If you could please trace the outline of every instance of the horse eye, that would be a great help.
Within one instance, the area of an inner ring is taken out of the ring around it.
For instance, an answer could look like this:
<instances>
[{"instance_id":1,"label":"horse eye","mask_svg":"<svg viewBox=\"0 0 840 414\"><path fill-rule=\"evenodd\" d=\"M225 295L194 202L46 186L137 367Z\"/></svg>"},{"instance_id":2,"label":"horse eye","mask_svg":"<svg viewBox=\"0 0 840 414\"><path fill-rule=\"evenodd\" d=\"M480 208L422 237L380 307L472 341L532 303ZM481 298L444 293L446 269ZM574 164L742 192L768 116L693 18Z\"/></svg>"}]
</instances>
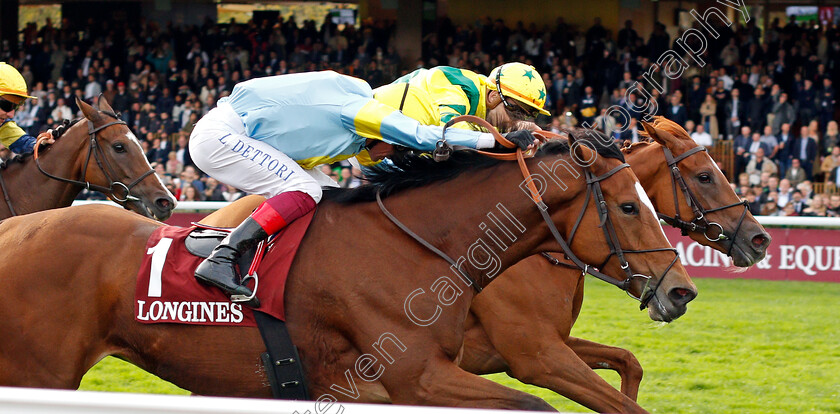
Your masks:
<instances>
[{"instance_id":1,"label":"horse eye","mask_svg":"<svg viewBox=\"0 0 840 414\"><path fill-rule=\"evenodd\" d=\"M116 153L125 153L126 151L124 144L120 143L116 143L112 146Z\"/></svg>"},{"instance_id":2,"label":"horse eye","mask_svg":"<svg viewBox=\"0 0 840 414\"><path fill-rule=\"evenodd\" d=\"M633 203L625 203L620 206L620 207L623 213L629 215L634 215L638 214L638 210L637 206Z\"/></svg>"},{"instance_id":3,"label":"horse eye","mask_svg":"<svg viewBox=\"0 0 840 414\"><path fill-rule=\"evenodd\" d=\"M711 183L712 179L711 175L707 173L701 173L703 174L699 174L697 178L698 178L699 182L705 184Z\"/></svg>"}]
</instances>

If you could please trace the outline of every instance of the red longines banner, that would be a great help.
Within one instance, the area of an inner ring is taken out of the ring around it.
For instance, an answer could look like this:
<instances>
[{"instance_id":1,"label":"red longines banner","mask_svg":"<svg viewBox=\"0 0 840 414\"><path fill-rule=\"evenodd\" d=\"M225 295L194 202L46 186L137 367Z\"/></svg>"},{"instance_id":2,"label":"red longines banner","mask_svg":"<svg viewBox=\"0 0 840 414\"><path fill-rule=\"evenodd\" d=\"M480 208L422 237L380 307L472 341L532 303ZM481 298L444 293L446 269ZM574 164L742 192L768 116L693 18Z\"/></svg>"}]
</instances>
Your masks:
<instances>
[{"instance_id":1,"label":"red longines banner","mask_svg":"<svg viewBox=\"0 0 840 414\"><path fill-rule=\"evenodd\" d=\"M840 282L840 230L787 228L766 228L773 239L764 260L743 272L735 271L729 258L725 254L701 245L686 237L681 236L679 230L665 226L664 230L672 245L678 249L682 263L692 277L734 278L834 282ZM198 221L208 213L175 213L166 223L188 227L192 221Z\"/></svg>"},{"instance_id":2,"label":"red longines banner","mask_svg":"<svg viewBox=\"0 0 840 414\"><path fill-rule=\"evenodd\" d=\"M840 282L840 230L787 228L766 228L772 238L772 242L763 261L742 272L734 272L729 259L725 254L701 245L686 237L681 236L679 230L668 227L664 227L667 236L679 253L683 264L691 277L738 278L777 280Z\"/></svg>"}]
</instances>

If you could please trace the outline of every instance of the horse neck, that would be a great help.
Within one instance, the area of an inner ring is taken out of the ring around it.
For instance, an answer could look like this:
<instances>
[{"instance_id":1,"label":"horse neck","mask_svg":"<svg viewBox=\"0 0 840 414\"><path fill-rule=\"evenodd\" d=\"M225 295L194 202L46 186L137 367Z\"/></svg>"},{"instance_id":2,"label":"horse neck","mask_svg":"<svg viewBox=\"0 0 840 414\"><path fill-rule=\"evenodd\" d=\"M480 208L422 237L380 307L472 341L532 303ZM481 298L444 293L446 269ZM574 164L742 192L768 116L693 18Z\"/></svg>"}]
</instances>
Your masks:
<instances>
[{"instance_id":1,"label":"horse neck","mask_svg":"<svg viewBox=\"0 0 840 414\"><path fill-rule=\"evenodd\" d=\"M504 163L486 169L465 173L453 180L435 183L419 189L408 190L383 200L388 210L414 232L452 258L479 286L484 287L507 268L529 256L539 253L551 236L537 206L520 187L524 179L516 163ZM583 187L582 179L573 180L564 180L568 187L565 191L551 189L545 193L552 193L552 199L545 198L550 214L552 210L559 211L567 200L581 194ZM380 213L374 215L375 225L390 231L399 231ZM426 250L412 241L409 245ZM538 163L532 162L531 166L532 172Z\"/></svg>"},{"instance_id":2,"label":"horse neck","mask_svg":"<svg viewBox=\"0 0 840 414\"><path fill-rule=\"evenodd\" d=\"M625 152L625 160L631 167L654 206L658 211L657 194L661 192L660 186L668 186L667 190L670 191L671 178L662 147L660 144L654 142L648 144L638 145L629 152Z\"/></svg>"},{"instance_id":3,"label":"horse neck","mask_svg":"<svg viewBox=\"0 0 840 414\"><path fill-rule=\"evenodd\" d=\"M11 163L3 173L3 179L16 214L20 215L43 210L70 206L75 198L82 190L81 186L59 181L48 177L39 170L33 157L21 163ZM89 146L85 144L88 138L86 127L87 123L83 121L74 126L49 147L40 149L38 160L44 170L55 176L76 180L81 180L84 159ZM12 216L7 203L2 202L0 207L3 217Z\"/></svg>"}]
</instances>

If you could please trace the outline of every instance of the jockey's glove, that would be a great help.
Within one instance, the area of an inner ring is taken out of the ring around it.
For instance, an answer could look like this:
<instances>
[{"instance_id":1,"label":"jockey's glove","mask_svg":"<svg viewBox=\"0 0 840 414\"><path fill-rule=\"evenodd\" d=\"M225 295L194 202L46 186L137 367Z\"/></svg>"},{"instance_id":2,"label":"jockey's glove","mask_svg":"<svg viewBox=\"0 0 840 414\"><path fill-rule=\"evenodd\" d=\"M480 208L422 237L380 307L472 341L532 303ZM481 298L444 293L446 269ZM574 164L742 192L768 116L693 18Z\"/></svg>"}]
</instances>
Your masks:
<instances>
[{"instance_id":1,"label":"jockey's glove","mask_svg":"<svg viewBox=\"0 0 840 414\"><path fill-rule=\"evenodd\" d=\"M527 130L517 130L503 134L502 134L506 139L516 145L523 150L525 150L531 145L535 143L536 139L532 132Z\"/></svg>"}]
</instances>

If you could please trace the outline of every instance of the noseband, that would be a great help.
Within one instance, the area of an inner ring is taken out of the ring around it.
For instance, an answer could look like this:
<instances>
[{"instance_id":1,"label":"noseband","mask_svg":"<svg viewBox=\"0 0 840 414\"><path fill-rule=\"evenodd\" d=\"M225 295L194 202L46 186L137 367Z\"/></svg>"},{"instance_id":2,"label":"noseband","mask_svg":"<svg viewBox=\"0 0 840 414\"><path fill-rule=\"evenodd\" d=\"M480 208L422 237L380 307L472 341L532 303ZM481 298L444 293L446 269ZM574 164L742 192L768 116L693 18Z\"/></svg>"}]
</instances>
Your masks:
<instances>
[{"instance_id":1,"label":"noseband","mask_svg":"<svg viewBox=\"0 0 840 414\"><path fill-rule=\"evenodd\" d=\"M131 189L147 177L155 173L152 168L127 185L120 181L113 179L116 175L110 161L104 155L99 146L97 132L114 125L127 125L114 114L103 112L117 119L95 128L92 121L87 120L89 141L89 147L83 167L81 180L75 180L56 176L44 170L40 164L38 156L38 149L40 142L35 145L34 158L39 171L51 179L84 187L85 189L98 191L110 196L115 201L121 203L139 201L141 200L131 194ZM86 174L92 155L98 167L109 183L108 187L101 186L93 184L86 180Z\"/></svg>"},{"instance_id":2,"label":"noseband","mask_svg":"<svg viewBox=\"0 0 840 414\"><path fill-rule=\"evenodd\" d=\"M730 244L727 255L731 253L735 240L749 208L747 200L706 210L688 186L679 169L679 162L693 155L708 150L703 146L697 146L675 158L672 153L667 147L662 146L671 175L675 210L675 216L671 217L659 212L658 217L673 227L680 229L683 236L687 236L691 232L701 232L709 242L714 242L730 240ZM726 235L721 224L708 220L707 214L739 206L744 207L734 233L730 236ZM682 191L687 204L691 207L694 217L689 221L681 220L678 198L678 188ZM709 233L713 228L717 228L718 233L716 237L711 237Z\"/></svg>"}]
</instances>

